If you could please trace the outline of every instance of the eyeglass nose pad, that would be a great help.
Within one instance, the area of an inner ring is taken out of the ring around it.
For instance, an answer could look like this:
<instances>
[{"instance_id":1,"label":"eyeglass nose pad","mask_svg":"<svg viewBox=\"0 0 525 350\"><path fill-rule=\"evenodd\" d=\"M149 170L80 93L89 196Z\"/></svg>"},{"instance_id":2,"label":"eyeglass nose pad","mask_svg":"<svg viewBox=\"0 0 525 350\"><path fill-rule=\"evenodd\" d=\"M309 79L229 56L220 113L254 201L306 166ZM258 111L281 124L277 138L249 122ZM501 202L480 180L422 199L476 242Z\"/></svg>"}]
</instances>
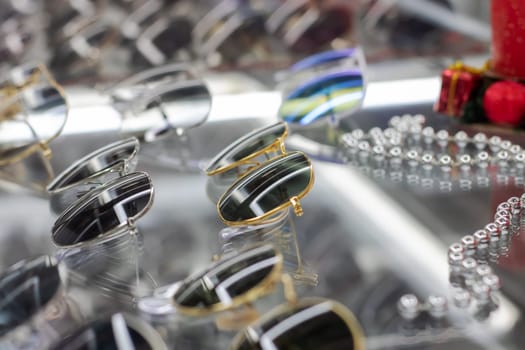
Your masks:
<instances>
[{"instance_id":1,"label":"eyeglass nose pad","mask_svg":"<svg viewBox=\"0 0 525 350\"><path fill-rule=\"evenodd\" d=\"M296 216L302 216L303 214L303 209L297 196L294 196L290 198L290 202Z\"/></svg>"}]
</instances>

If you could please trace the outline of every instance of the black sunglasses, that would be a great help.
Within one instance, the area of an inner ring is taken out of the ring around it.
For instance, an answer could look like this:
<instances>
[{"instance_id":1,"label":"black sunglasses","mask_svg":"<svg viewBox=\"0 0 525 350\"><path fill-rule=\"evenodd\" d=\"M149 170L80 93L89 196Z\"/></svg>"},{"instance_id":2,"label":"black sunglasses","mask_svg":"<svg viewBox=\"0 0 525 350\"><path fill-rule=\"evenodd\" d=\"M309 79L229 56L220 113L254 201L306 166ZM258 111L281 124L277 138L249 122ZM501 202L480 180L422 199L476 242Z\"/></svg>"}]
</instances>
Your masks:
<instances>
[{"instance_id":1,"label":"black sunglasses","mask_svg":"<svg viewBox=\"0 0 525 350\"><path fill-rule=\"evenodd\" d=\"M112 349L119 350L163 350L168 348L155 329L137 317L124 313L117 313L109 316L100 318L90 322L64 338L50 348L56 350Z\"/></svg>"},{"instance_id":2,"label":"black sunglasses","mask_svg":"<svg viewBox=\"0 0 525 350\"><path fill-rule=\"evenodd\" d=\"M11 331L30 320L34 316L43 311L48 304L58 295L63 286L60 276L57 261L53 258L49 256L42 256L31 260L23 260L9 267L0 277L0 336L4 336Z\"/></svg>"},{"instance_id":3,"label":"black sunglasses","mask_svg":"<svg viewBox=\"0 0 525 350\"><path fill-rule=\"evenodd\" d=\"M135 138L129 138L124 140L118 141L98 149L83 157L72 164L57 176L47 187L47 191L50 196L51 208L58 215L75 201L90 190L107 182L115 178L126 174L135 170L139 148L139 141Z\"/></svg>"},{"instance_id":4,"label":"black sunglasses","mask_svg":"<svg viewBox=\"0 0 525 350\"><path fill-rule=\"evenodd\" d=\"M262 223L289 206L293 207L296 215L302 215L302 208L299 201L309 192L314 183L314 176L312 164L307 156L300 152L293 152L277 157L252 170L236 181L223 195L217 203L219 218L228 225L249 225Z\"/></svg>"},{"instance_id":5,"label":"black sunglasses","mask_svg":"<svg viewBox=\"0 0 525 350\"><path fill-rule=\"evenodd\" d=\"M82 246L96 242L103 242L114 238L118 235L133 228L134 222L145 214L152 205L154 191L149 175L143 172L135 172L118 178L92 190L68 207L55 222L52 231L52 238L55 245L61 248L67 248L75 246Z\"/></svg>"},{"instance_id":6,"label":"black sunglasses","mask_svg":"<svg viewBox=\"0 0 525 350\"><path fill-rule=\"evenodd\" d=\"M283 262L281 254L271 245L261 245L246 249L236 254L225 256L204 270L184 280L178 287L172 297L173 303L177 310L188 315L200 316L231 309L244 304L251 302L272 291L281 278Z\"/></svg>"},{"instance_id":7,"label":"black sunglasses","mask_svg":"<svg viewBox=\"0 0 525 350\"><path fill-rule=\"evenodd\" d=\"M239 333L235 338L230 349L235 350L268 350L272 349L287 350L299 349L304 350L315 350L319 349L334 350L365 350L364 336L359 324L351 312L343 305L333 300L320 298L306 298L278 306L263 316L253 324Z\"/></svg>"}]
</instances>

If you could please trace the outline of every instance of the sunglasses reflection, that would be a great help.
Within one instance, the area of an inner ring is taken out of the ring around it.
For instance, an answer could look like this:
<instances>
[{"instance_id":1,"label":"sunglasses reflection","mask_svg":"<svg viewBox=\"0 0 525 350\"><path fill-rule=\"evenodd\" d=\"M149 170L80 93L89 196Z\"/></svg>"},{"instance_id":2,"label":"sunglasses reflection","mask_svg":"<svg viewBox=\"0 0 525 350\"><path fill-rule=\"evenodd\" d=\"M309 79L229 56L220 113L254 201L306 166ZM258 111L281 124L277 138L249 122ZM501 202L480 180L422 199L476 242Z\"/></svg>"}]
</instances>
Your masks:
<instances>
[{"instance_id":1,"label":"sunglasses reflection","mask_svg":"<svg viewBox=\"0 0 525 350\"><path fill-rule=\"evenodd\" d=\"M272 244L280 251L284 259L284 270L291 275L295 283L302 285L316 286L318 282L318 276L303 260L301 253L295 224L288 208L276 214L276 219L272 219L269 223L251 226L229 227L222 229L219 233L219 238L220 250L222 255L240 251L252 245L267 243Z\"/></svg>"},{"instance_id":2,"label":"sunglasses reflection","mask_svg":"<svg viewBox=\"0 0 525 350\"><path fill-rule=\"evenodd\" d=\"M90 191L68 207L56 220L52 230L53 243L58 247L57 258L70 270L71 280L75 283L83 285L96 286L103 295L114 297L126 304L133 303L136 297L150 293L156 284L153 278L141 268L141 257L143 253L143 237L135 223L150 209L153 198L153 188L149 176L142 172L134 172L112 180Z\"/></svg>"},{"instance_id":3,"label":"sunglasses reflection","mask_svg":"<svg viewBox=\"0 0 525 350\"><path fill-rule=\"evenodd\" d=\"M59 271L59 265L55 259L49 256L42 256L35 258L21 261L6 269L0 277L0 294L2 298L0 305L0 314L2 318L2 323L0 327L0 348L5 349L16 349L25 348L29 349L47 346L75 327L82 323L83 317L78 304L67 292L63 275L65 271Z\"/></svg>"}]
</instances>

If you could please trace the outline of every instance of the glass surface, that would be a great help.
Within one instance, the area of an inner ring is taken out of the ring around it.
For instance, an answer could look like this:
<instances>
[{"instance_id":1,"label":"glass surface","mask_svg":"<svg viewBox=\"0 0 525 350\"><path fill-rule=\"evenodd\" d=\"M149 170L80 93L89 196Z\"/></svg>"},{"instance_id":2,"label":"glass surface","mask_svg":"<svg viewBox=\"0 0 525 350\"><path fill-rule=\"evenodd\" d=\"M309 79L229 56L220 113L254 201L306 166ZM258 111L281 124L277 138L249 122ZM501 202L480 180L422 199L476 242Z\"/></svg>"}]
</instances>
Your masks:
<instances>
[{"instance_id":1,"label":"glass surface","mask_svg":"<svg viewBox=\"0 0 525 350\"><path fill-rule=\"evenodd\" d=\"M28 321L33 316L44 309L47 303L55 296L61 285L61 282L57 265L50 256L44 256L26 261L22 261L8 268L0 277L0 336L4 335L18 326Z\"/></svg>"},{"instance_id":2,"label":"glass surface","mask_svg":"<svg viewBox=\"0 0 525 350\"><path fill-rule=\"evenodd\" d=\"M218 208L223 219L231 222L249 220L260 216L290 201L292 197L299 196L305 192L311 184L313 174L310 161L303 153L293 152L284 156L276 158L253 170L232 185L219 201Z\"/></svg>"},{"instance_id":3,"label":"glass surface","mask_svg":"<svg viewBox=\"0 0 525 350\"><path fill-rule=\"evenodd\" d=\"M152 201L153 189L149 177L144 173L130 173L93 190L73 204L56 220L52 230L52 238L57 246L67 246L90 241L127 224L129 218L135 219L143 215Z\"/></svg>"},{"instance_id":4,"label":"glass surface","mask_svg":"<svg viewBox=\"0 0 525 350\"><path fill-rule=\"evenodd\" d=\"M333 310L333 304L329 301L316 303L304 304L295 307L291 305L287 306L281 306L279 310L271 311L242 332L234 347L238 350L270 350L274 349L285 350L293 350L297 349L306 350L324 349L329 350L355 350L354 337L345 320Z\"/></svg>"},{"instance_id":5,"label":"glass surface","mask_svg":"<svg viewBox=\"0 0 525 350\"><path fill-rule=\"evenodd\" d=\"M244 296L256 287L259 286L273 274L282 262L280 257L272 246L260 246L240 253L233 256L226 257L214 264L204 271L193 276L184 281L173 297L174 302L178 305L188 308L192 308L209 309L220 304L221 308L225 308L233 304L235 298Z\"/></svg>"},{"instance_id":6,"label":"glass surface","mask_svg":"<svg viewBox=\"0 0 525 350\"><path fill-rule=\"evenodd\" d=\"M143 335L131 327L119 313L110 317L100 319L93 321L64 338L64 339L50 348L54 350L123 350L127 349L132 350L149 350L154 348Z\"/></svg>"},{"instance_id":7,"label":"glass surface","mask_svg":"<svg viewBox=\"0 0 525 350\"><path fill-rule=\"evenodd\" d=\"M232 164L233 163L244 159L257 152L265 149L275 143L278 139L283 137L287 131L286 124L279 122L274 124L255 130L237 140L233 143L223 149L209 164L205 171L210 172L214 171Z\"/></svg>"}]
</instances>

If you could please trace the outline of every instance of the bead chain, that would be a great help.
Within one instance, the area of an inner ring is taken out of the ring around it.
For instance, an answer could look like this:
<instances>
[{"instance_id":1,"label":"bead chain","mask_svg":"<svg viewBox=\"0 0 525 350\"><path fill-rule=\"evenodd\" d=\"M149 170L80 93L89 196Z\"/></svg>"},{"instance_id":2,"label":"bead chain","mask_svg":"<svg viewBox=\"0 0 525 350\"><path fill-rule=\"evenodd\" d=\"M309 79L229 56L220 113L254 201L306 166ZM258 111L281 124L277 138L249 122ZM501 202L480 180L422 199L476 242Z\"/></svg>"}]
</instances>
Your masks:
<instances>
[{"instance_id":1,"label":"bead chain","mask_svg":"<svg viewBox=\"0 0 525 350\"><path fill-rule=\"evenodd\" d=\"M405 115L392 117L389 122L389 127L384 130L376 127L366 132L358 128L341 136L341 153L343 160L375 178L384 179L388 177L395 182L405 181L410 185L419 185L426 189L431 189L435 186L444 191L452 191L455 182L461 190L470 190L475 180L476 186L485 187L490 186L489 170L493 167L496 171L496 182L507 186L512 178L515 185L523 187L525 182L525 152L522 147L507 140L503 140L498 136L487 137L483 132L470 137L462 130L451 136L446 129L435 131L431 126L424 126L425 117L421 115Z\"/></svg>"},{"instance_id":2,"label":"bead chain","mask_svg":"<svg viewBox=\"0 0 525 350\"><path fill-rule=\"evenodd\" d=\"M440 190L452 191L454 178L462 190L471 190L474 179L479 187L490 187L489 167L496 169L496 182L507 186L512 178L516 186L524 187L525 167L525 152L522 147L498 136L487 137L485 133L478 133L471 137L461 130L451 137L446 129L435 131L431 126L424 127L425 117L421 115L393 116L389 122L389 127L383 130L376 127L366 133L359 128L341 136L341 140L343 160L376 178L383 179L389 178L395 182L405 181L410 185L420 185L424 188L431 190L436 183ZM513 197L499 205L493 221L471 235L464 236L460 242L453 243L448 249L449 279L454 292L452 296L455 307L468 309L474 299L476 304L474 310L476 318L485 318L498 307L496 295L501 286L500 279L489 266L489 262L496 262L502 256L508 256L512 237L520 232L522 221L522 209L525 210L525 192L520 198ZM429 296L428 301L422 304L414 294L406 294L400 298L397 307L404 320L413 320L423 311L427 311L435 318L442 318L448 309L446 297L434 295ZM482 316L480 310L490 310Z\"/></svg>"}]
</instances>

